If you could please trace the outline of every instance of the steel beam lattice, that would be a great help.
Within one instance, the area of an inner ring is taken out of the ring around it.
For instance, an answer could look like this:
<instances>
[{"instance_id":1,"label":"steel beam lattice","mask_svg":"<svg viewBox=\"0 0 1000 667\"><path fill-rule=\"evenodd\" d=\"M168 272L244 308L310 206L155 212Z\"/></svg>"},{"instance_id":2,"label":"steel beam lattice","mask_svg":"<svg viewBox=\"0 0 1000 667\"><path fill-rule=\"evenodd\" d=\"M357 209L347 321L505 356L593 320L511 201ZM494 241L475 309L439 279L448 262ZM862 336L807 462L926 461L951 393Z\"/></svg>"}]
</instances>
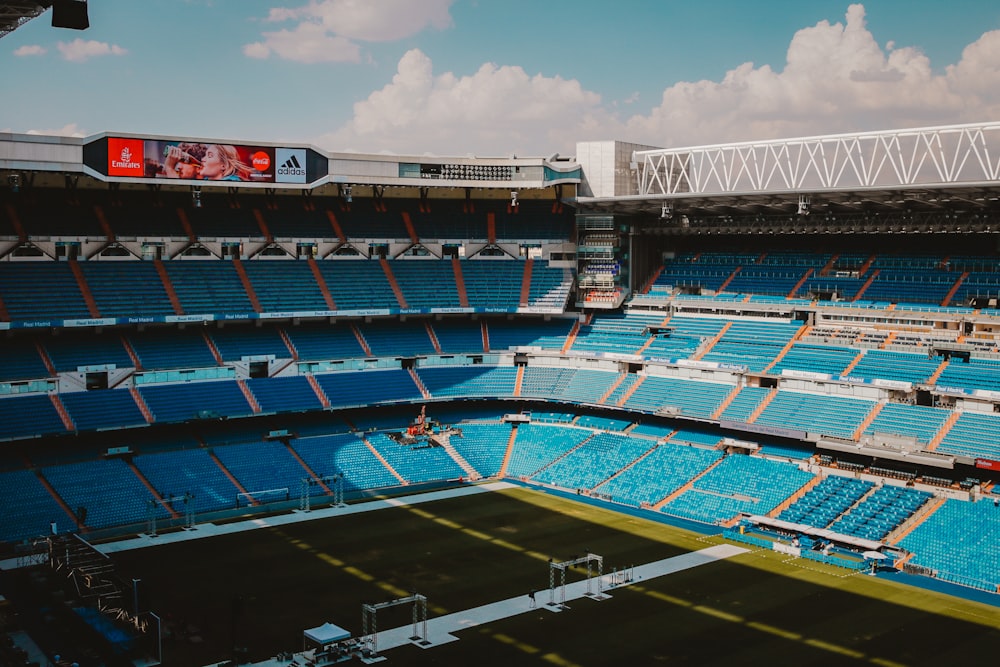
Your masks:
<instances>
[{"instance_id":1,"label":"steel beam lattice","mask_svg":"<svg viewBox=\"0 0 1000 667\"><path fill-rule=\"evenodd\" d=\"M741 194L794 191L817 191L862 188L903 188L916 186L983 185L1000 185L1000 122L859 133L670 149L638 151L633 154L640 196L662 197L696 194Z\"/></svg>"}]
</instances>

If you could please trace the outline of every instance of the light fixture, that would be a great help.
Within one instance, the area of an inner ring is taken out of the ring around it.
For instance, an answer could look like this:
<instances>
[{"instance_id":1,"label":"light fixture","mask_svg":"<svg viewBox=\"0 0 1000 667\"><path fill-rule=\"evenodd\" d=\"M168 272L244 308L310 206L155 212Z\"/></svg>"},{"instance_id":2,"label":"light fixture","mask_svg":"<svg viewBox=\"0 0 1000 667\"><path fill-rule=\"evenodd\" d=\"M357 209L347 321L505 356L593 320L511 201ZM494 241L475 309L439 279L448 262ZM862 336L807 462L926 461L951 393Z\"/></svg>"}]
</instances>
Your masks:
<instances>
[{"instance_id":1,"label":"light fixture","mask_svg":"<svg viewBox=\"0 0 1000 667\"><path fill-rule=\"evenodd\" d=\"M810 211L811 202L811 198L807 195L799 195L797 214L801 216L809 215Z\"/></svg>"},{"instance_id":2,"label":"light fixture","mask_svg":"<svg viewBox=\"0 0 1000 667\"><path fill-rule=\"evenodd\" d=\"M511 206L516 207L518 204L518 191L516 190L512 190L511 192L510 190L511 202Z\"/></svg>"},{"instance_id":3,"label":"light fixture","mask_svg":"<svg viewBox=\"0 0 1000 667\"><path fill-rule=\"evenodd\" d=\"M201 190L200 186L192 186L192 204L194 208L201 208L202 204L201 199Z\"/></svg>"},{"instance_id":4,"label":"light fixture","mask_svg":"<svg viewBox=\"0 0 1000 667\"><path fill-rule=\"evenodd\" d=\"M663 202L661 209L661 219L670 220L673 216L673 210L671 205Z\"/></svg>"},{"instance_id":5,"label":"light fixture","mask_svg":"<svg viewBox=\"0 0 1000 667\"><path fill-rule=\"evenodd\" d=\"M352 189L351 185L346 185L343 189L343 194L346 202L351 204L352 200Z\"/></svg>"},{"instance_id":6,"label":"light fixture","mask_svg":"<svg viewBox=\"0 0 1000 667\"><path fill-rule=\"evenodd\" d=\"M18 193L20 188L20 175L16 173L10 173L7 178L9 187L13 193Z\"/></svg>"}]
</instances>

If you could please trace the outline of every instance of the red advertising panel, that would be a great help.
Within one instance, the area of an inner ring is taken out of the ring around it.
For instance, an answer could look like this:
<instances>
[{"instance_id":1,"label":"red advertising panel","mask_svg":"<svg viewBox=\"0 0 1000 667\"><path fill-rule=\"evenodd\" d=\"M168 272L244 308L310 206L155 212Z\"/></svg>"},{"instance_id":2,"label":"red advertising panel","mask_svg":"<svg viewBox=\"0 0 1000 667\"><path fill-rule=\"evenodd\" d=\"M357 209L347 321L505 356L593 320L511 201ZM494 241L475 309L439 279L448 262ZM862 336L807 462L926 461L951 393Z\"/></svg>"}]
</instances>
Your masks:
<instances>
[{"instance_id":1,"label":"red advertising panel","mask_svg":"<svg viewBox=\"0 0 1000 667\"><path fill-rule=\"evenodd\" d=\"M977 468L1000 471L1000 461L996 461L987 459L976 459L975 464Z\"/></svg>"},{"instance_id":2,"label":"red advertising panel","mask_svg":"<svg viewBox=\"0 0 1000 667\"><path fill-rule=\"evenodd\" d=\"M229 181L271 183L275 182L275 149L271 147L261 147L227 144L154 140L146 140L144 147L146 159L145 177L208 181Z\"/></svg>"},{"instance_id":3,"label":"red advertising panel","mask_svg":"<svg viewBox=\"0 0 1000 667\"><path fill-rule=\"evenodd\" d=\"M141 177L146 175L144 163L144 140L138 139L114 138L108 137L108 176Z\"/></svg>"}]
</instances>

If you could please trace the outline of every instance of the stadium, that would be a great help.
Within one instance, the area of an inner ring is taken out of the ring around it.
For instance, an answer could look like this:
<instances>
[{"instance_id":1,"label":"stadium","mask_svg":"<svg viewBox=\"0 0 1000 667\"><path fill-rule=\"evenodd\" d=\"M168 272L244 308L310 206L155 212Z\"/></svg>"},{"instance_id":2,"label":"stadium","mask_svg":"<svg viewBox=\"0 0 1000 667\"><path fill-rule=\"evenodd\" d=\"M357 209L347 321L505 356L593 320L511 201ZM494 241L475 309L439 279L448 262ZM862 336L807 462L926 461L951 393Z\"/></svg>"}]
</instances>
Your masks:
<instances>
[{"instance_id":1,"label":"stadium","mask_svg":"<svg viewBox=\"0 0 1000 667\"><path fill-rule=\"evenodd\" d=\"M613 141L578 141L574 156L443 157L347 153L250 137L205 138L106 132L84 138L0 133L0 501L1 664L154 665L324 665L337 663L595 665L618 664L956 664L996 658L1000 623L1000 123L988 122L699 146L661 147Z\"/></svg>"}]
</instances>

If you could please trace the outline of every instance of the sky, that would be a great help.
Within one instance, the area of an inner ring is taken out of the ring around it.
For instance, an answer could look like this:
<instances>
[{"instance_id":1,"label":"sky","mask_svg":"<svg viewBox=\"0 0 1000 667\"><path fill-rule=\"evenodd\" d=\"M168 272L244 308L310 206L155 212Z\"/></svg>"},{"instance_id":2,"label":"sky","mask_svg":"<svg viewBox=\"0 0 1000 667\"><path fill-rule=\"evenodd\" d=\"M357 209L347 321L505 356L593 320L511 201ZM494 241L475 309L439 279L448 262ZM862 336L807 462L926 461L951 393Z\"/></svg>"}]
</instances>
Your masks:
<instances>
[{"instance_id":1,"label":"sky","mask_svg":"<svg viewBox=\"0 0 1000 667\"><path fill-rule=\"evenodd\" d=\"M863 4L823 0L602 0L223 0L89 0L90 29L77 31L53 28L47 13L0 39L0 131L87 136L101 132L162 135L253 143L306 143L334 152L484 157L574 155L576 141L619 140L666 148L825 134L1000 120L1000 2L989 0L869 0Z\"/></svg>"}]
</instances>

